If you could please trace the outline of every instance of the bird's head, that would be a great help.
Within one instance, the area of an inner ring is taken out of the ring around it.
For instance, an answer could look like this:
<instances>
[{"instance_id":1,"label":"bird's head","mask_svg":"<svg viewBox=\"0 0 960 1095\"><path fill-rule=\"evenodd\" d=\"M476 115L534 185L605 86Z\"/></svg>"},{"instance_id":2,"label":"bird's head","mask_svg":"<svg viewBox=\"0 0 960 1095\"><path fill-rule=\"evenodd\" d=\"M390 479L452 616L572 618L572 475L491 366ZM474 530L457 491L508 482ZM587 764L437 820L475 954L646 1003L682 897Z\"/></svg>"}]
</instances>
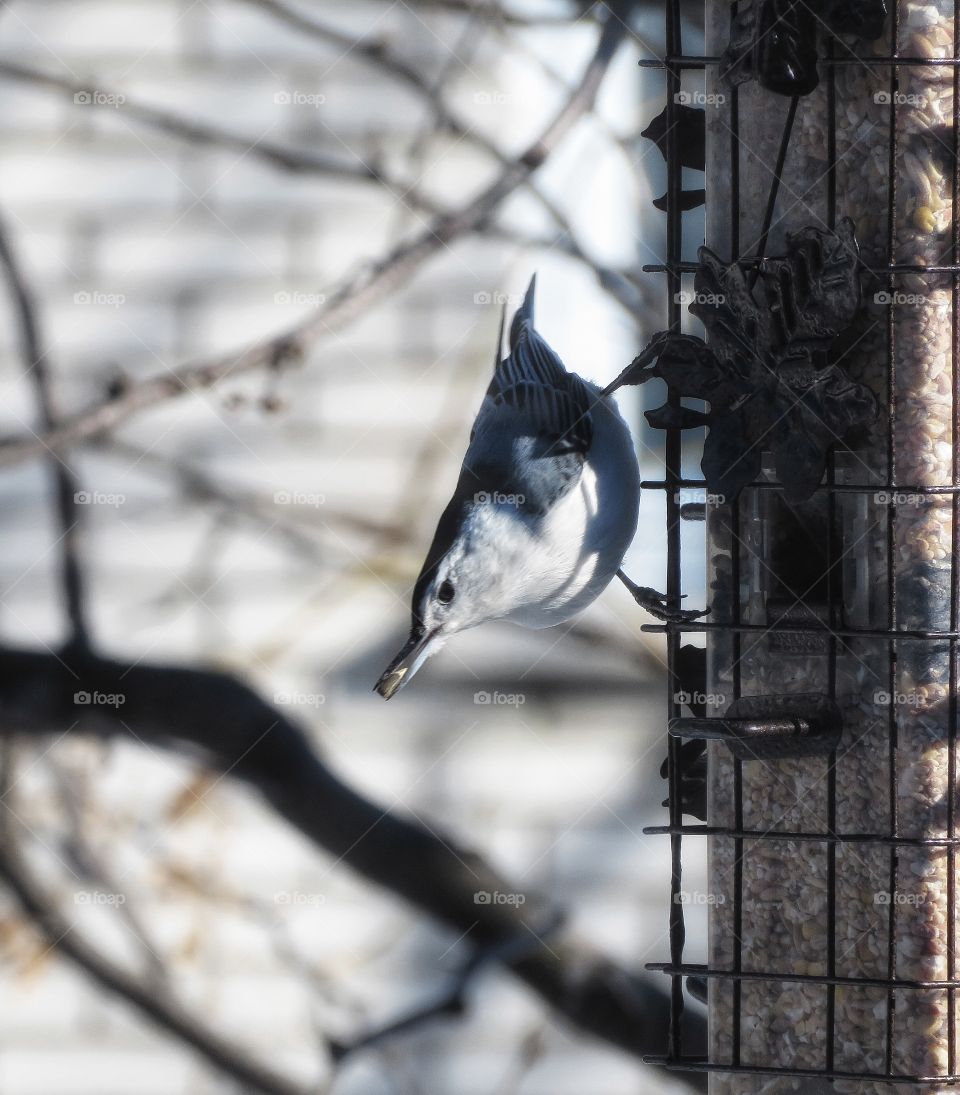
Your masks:
<instances>
[{"instance_id":1,"label":"bird's head","mask_svg":"<svg viewBox=\"0 0 960 1095\"><path fill-rule=\"evenodd\" d=\"M411 629L407 641L378 680L374 690L388 700L412 678L426 659L438 651L450 636L490 620L507 616L520 595L517 582L522 579L525 535L515 527L515 519L498 512L495 506L471 503L467 505L452 502L441 518L434 541L413 591Z\"/></svg>"}]
</instances>

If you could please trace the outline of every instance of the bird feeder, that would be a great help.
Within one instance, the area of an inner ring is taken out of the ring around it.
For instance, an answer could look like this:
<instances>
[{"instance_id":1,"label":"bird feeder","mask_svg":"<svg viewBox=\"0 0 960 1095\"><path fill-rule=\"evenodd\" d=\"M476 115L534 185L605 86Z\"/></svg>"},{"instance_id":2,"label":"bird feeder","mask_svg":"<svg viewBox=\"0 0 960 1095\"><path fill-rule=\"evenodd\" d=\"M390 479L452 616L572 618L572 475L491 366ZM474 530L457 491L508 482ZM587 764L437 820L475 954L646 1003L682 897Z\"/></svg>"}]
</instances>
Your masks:
<instances>
[{"instance_id":1,"label":"bird feeder","mask_svg":"<svg viewBox=\"0 0 960 1095\"><path fill-rule=\"evenodd\" d=\"M658 136L668 164L666 285L672 325L636 369L666 379L671 398L650 420L667 432L664 490L667 502L668 599L682 596L678 488L705 489L708 617L665 621L670 659L669 823L656 828L672 841L670 955L656 967L673 979L671 1038L660 1064L708 1072L714 1093L939 1091L960 1082L957 1054L956 881L957 686L960 591L955 564L960 479L956 451L960 221L958 217L958 45L955 6L941 3L754 3L708 3L706 56L684 54L678 2L667 4L666 105ZM706 838L709 858L709 949L704 965L684 961L683 857L692 840ZM698 124L705 136L706 250L693 255L683 248L682 154ZM679 1020L690 990L709 1002L709 1051L703 1058L684 1048ZM681 477L679 437L695 425L706 425L702 482ZM703 340L679 334L684 301L706 328ZM694 633L705 635L706 659L696 653Z\"/></svg>"}]
</instances>

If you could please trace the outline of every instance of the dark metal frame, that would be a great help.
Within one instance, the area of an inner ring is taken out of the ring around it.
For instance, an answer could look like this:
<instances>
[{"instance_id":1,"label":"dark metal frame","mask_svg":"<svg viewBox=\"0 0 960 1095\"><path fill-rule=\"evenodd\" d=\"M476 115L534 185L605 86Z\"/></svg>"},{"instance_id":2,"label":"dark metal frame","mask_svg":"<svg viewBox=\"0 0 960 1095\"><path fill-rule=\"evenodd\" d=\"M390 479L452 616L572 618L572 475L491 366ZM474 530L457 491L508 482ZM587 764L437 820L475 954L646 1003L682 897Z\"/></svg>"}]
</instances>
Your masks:
<instances>
[{"instance_id":1,"label":"dark metal frame","mask_svg":"<svg viewBox=\"0 0 960 1095\"><path fill-rule=\"evenodd\" d=\"M893 703L888 714L889 832L837 833L836 751L829 755L827 833L744 828L742 760L734 759L735 825L685 824L682 816L680 738L668 737L669 824L648 827L645 833L669 835L671 846L669 961L646 966L671 978L671 1013L666 1053L648 1060L671 1069L913 1084L960 1085L956 1056L956 991L960 986L956 965L956 858L958 843L953 795L948 793L947 836L940 838L902 836L898 824L898 730ZM681 638L688 633L726 633L734 651L734 699L741 698L740 636L756 631L817 634L828 638L829 698L836 699L836 656L844 638L887 639L890 691L895 693L898 650L902 642L949 642L949 789L956 786L957 685L960 674L960 541L960 399L957 392L960 340L960 0L955 5L953 57L936 59L898 55L898 15L895 2L888 23L889 55L864 57L863 62L889 69L889 204L887 228L887 263L874 273L891 292L899 275L921 273L949 278L952 289L952 328L953 370L952 419L954 446L951 483L932 486L898 484L893 426L897 415L894 302L887 306L887 482L836 484L832 453L821 492L828 492L831 574L838 555L837 498L840 494L888 492L948 496L952 499L953 539L949 630L906 630L899 627L895 560L896 501L888 502L886 570L890 598L886 628L860 629L838 626L836 588L831 592L829 630L781 621L770 626L743 623L740 614L740 545L734 536L731 577L733 614L729 623L683 620L643 626L643 631L667 635L671 717L680 713L673 696ZM890 894L898 889L898 849L907 845L948 849L947 979L936 982L897 978L897 903L889 902L887 977L844 977L836 974L836 848L845 842L888 847ZM742 969L743 879L744 840L823 842L828 854L828 950L824 975L747 972ZM926 267L894 262L898 147L896 90L900 66L951 67L953 72L953 154L951 263ZM806 983L826 986L826 1051L822 1069L744 1065L740 1058L741 986L751 980ZM734 960L730 969L684 962L684 905L680 902L683 836L729 839L736 843L733 886ZM667 0L665 59L640 61L643 67L663 70L666 84L667 231L665 263L644 266L645 271L665 274L670 331L681 330L680 276L698 268L682 256L681 167L677 145L677 94L683 70L703 70L720 64L719 56L685 56L682 46L680 1ZM947 993L948 1066L946 1075L906 1075L893 1072L893 1055L896 991L937 988ZM884 1072L843 1071L834 1064L836 987L851 986L888 989ZM731 981L733 1058L729 1064L685 1052L681 1032L684 976ZM705 483L681 475L681 430L666 430L664 479L644 482L643 488L665 492L668 603L679 604L682 592L679 487L705 487ZM837 199L835 94L835 68L858 63L857 57L835 57L829 40L819 61L827 89L828 133L827 211L829 227L835 226ZM732 255L739 255L738 93L731 88L731 229ZM767 481L753 483L747 490L778 490L780 484ZM731 503L733 528L739 527L739 505ZM681 401L671 393L672 406Z\"/></svg>"}]
</instances>

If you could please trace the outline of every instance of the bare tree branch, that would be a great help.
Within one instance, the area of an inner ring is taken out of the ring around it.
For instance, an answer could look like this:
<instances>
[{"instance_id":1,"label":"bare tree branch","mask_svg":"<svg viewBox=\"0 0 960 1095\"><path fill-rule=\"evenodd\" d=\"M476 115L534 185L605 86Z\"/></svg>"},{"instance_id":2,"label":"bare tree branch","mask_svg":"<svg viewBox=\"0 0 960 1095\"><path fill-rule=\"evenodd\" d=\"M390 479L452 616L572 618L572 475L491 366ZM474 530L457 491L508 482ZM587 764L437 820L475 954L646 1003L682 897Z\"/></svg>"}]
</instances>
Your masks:
<instances>
[{"instance_id":1,"label":"bare tree branch","mask_svg":"<svg viewBox=\"0 0 960 1095\"><path fill-rule=\"evenodd\" d=\"M315 1088L303 1089L253 1059L245 1050L208 1029L200 1017L187 1011L175 1000L167 986L132 975L100 953L58 909L55 902L40 888L19 852L18 841L11 829L9 810L0 811L0 878L9 888L33 926L41 933L47 944L68 958L104 989L129 1002L146 1018L196 1051L208 1064L247 1089L267 1095L315 1095ZM4 791L8 790L9 756L4 766Z\"/></svg>"},{"instance_id":2,"label":"bare tree branch","mask_svg":"<svg viewBox=\"0 0 960 1095\"><path fill-rule=\"evenodd\" d=\"M206 389L230 376L302 355L312 342L341 328L374 303L408 282L413 273L437 252L488 222L494 212L547 158L577 122L592 107L606 71L627 29L614 12L605 21L596 49L580 80L556 115L520 158L505 168L491 184L458 211L438 217L431 226L396 247L380 261L352 276L304 321L289 330L241 351L186 366L134 384L118 397L71 416L40 438L18 438L0 443L0 466L8 466L36 455L48 447L56 449L114 427L137 412L190 391Z\"/></svg>"},{"instance_id":3,"label":"bare tree branch","mask_svg":"<svg viewBox=\"0 0 960 1095\"><path fill-rule=\"evenodd\" d=\"M314 751L302 729L235 679L215 672L141 664L131 665L85 653L68 654L69 664L51 654L0 648L0 711L5 725L27 734L69 733L118 737L200 755L216 771L251 784L281 817L337 859L439 920L478 949L502 949L502 962L574 1025L637 1056L662 1050L668 1021L667 992L645 976L633 975L575 939L541 936L550 911L536 894L525 894L525 903L477 902L478 891L513 893L518 888L499 876L477 854L452 843L417 818L409 820L377 806L340 781ZM124 695L122 709L77 707L72 700L76 690ZM25 902L32 898L16 866L0 861L0 870ZM704 1042L703 1020L687 1011L688 1032L693 1044ZM141 992L128 996L143 1011ZM125 996L127 985L111 980Z\"/></svg>"},{"instance_id":4,"label":"bare tree branch","mask_svg":"<svg viewBox=\"0 0 960 1095\"><path fill-rule=\"evenodd\" d=\"M38 406L40 428L45 434L54 431L58 425L49 367L49 358L41 336L36 305L24 274L15 256L5 223L0 218L0 262L14 306L23 371L33 388ZM83 577L78 559L78 545L80 521L76 497L78 484L75 475L61 454L49 449L50 465L54 480L56 499L56 513L60 528L59 544L61 581L70 632L70 641L78 645L88 645L89 638L86 618Z\"/></svg>"},{"instance_id":5,"label":"bare tree branch","mask_svg":"<svg viewBox=\"0 0 960 1095\"><path fill-rule=\"evenodd\" d=\"M512 161L496 143L488 139L474 126L466 124L457 117L440 94L435 83L424 76L421 70L389 50L382 41L357 39L318 20L313 16L308 17L292 8L282 0L245 0L251 4L300 31L338 48L346 55L374 66L417 93L428 105L434 120L434 128L445 132L455 139L466 141L482 149L505 169ZM573 240L574 234L568 219L549 196L529 177L524 183L550 215L561 232ZM470 17L481 16L481 8L464 11Z\"/></svg>"},{"instance_id":6,"label":"bare tree branch","mask_svg":"<svg viewBox=\"0 0 960 1095\"><path fill-rule=\"evenodd\" d=\"M138 121L183 140L226 148L262 159L283 170L382 183L389 188L407 192L407 188L381 174L377 169L358 160L350 162L338 157L314 154L287 148L265 139L256 140L224 130L217 126L185 117L132 99L104 87L96 81L82 82L68 76L45 72L6 58L0 61L0 75L14 80L63 92L95 109L114 109L110 102L120 101L125 114Z\"/></svg>"}]
</instances>

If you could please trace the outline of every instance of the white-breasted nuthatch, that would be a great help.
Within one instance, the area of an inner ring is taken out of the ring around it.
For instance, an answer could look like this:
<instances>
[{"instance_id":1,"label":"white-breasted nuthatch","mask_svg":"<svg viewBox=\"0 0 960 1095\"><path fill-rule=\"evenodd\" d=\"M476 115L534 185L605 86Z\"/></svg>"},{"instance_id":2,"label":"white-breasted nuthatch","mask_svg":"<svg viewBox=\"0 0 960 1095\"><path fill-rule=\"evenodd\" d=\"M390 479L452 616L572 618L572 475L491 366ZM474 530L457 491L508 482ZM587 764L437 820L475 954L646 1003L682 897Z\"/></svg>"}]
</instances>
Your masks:
<instances>
[{"instance_id":1,"label":"white-breasted nuthatch","mask_svg":"<svg viewBox=\"0 0 960 1095\"><path fill-rule=\"evenodd\" d=\"M567 369L533 326L535 277L510 327L510 355L500 361L503 327L502 318L493 376L476 419L455 491L441 518L413 592L410 637L374 686L379 695L390 699L451 635L491 620L506 619L530 628L544 628L568 620L593 602L616 575L636 530L639 505L639 469L630 432L609 395Z\"/></svg>"}]
</instances>

